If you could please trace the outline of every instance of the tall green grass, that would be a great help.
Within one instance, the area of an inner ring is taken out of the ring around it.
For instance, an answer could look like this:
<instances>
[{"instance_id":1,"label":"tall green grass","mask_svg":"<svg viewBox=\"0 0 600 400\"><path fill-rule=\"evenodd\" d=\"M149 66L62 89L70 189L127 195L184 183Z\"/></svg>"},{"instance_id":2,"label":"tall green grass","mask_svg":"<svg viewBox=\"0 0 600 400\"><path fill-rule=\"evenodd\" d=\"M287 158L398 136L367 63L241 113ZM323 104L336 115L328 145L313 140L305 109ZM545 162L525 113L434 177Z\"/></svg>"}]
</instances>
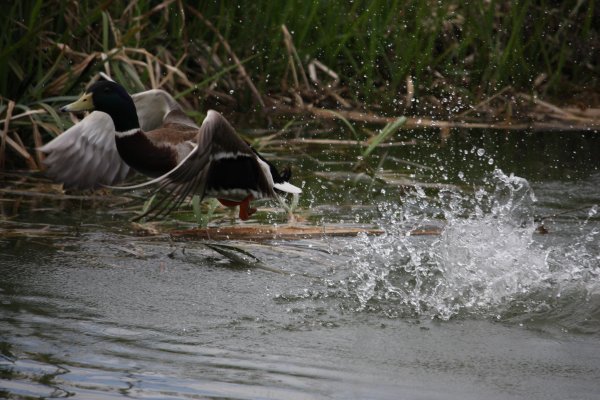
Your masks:
<instances>
[{"instance_id":1,"label":"tall green grass","mask_svg":"<svg viewBox=\"0 0 600 400\"><path fill-rule=\"evenodd\" d=\"M242 111L255 109L253 97L234 63L217 36L189 7L201 12L221 34L244 65L252 81L262 94L285 93L288 87L283 82L289 71L289 55L283 42L281 26L285 25L292 35L293 43L304 65L316 58L338 74L343 96L354 104L391 115L412 114L445 115L460 111L509 85L527 91L535 90L543 96L561 96L583 89L599 90L600 69L598 57L600 8L595 0L557 2L549 0L494 0L477 2L465 0L432 1L406 0L305 1L301 0L206 1L193 4L180 0L149 1L33 0L0 3L0 120L5 118L11 100L16 105L13 114L43 107L49 112L10 122L9 133L36 121L41 135L47 138L60 130L62 122L52 110L56 103L80 92L92 76L105 69L132 91L159 85L176 94L180 93L190 109L202 109L207 101ZM414 84L414 101L406 105L407 79ZM32 139L22 132L23 142L32 147Z\"/></svg>"},{"instance_id":2,"label":"tall green grass","mask_svg":"<svg viewBox=\"0 0 600 400\"><path fill-rule=\"evenodd\" d=\"M337 72L352 89L351 94L357 98L389 100L402 89L408 74L416 81L418 93L426 93L435 79L434 70L446 78L449 83L483 95L492 93L505 84L526 89L539 74L544 73L551 77L551 84L544 88L550 93L560 93L564 88L558 77L564 77L569 84L583 84L598 71L597 56L599 33L593 21L600 20L600 13L595 1L501 1L475 2L463 0L443 1L358 0L351 3L343 1L285 1L256 0L228 2L201 2L198 8L217 28L241 58L255 56L246 68L263 91L277 89L287 64L280 27L284 23L292 33L295 46L304 60L316 58ZM16 99L20 96L39 99L48 91L43 86L58 74L68 70L69 62L60 56L60 51L52 43L63 43L79 52L106 51L121 45L146 49L156 54L167 48L177 59L186 53L192 54L204 46L216 46L217 41L213 33L186 9L186 2L178 1L153 2L145 0L131 2L97 1L37 0L37 1L2 3L0 19L3 29L0 38L0 93L7 98ZM64 84L56 94L66 94L63 89L74 89ZM192 70L193 60L187 59L187 67Z\"/></svg>"}]
</instances>

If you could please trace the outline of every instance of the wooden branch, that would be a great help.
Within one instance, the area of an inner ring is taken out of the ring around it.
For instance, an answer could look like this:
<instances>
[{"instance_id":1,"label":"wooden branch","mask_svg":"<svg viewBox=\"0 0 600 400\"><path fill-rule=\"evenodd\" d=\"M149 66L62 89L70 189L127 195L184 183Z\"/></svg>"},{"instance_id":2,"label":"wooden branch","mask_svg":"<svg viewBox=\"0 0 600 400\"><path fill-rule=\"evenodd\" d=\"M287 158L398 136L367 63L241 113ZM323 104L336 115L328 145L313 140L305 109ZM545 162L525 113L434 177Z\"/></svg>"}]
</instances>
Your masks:
<instances>
[{"instance_id":1,"label":"wooden branch","mask_svg":"<svg viewBox=\"0 0 600 400\"><path fill-rule=\"evenodd\" d=\"M238 226L214 227L170 231L170 235L175 238L181 238L207 240L246 240L251 241L284 240L313 239L327 237L353 237L363 233L369 235L381 235L385 232L380 229L371 228L349 227L293 225L289 226L251 225L236 225ZM407 236L437 235L441 234L442 229L438 228L419 228L406 232Z\"/></svg>"},{"instance_id":2,"label":"wooden branch","mask_svg":"<svg viewBox=\"0 0 600 400\"><path fill-rule=\"evenodd\" d=\"M366 228L356 228L313 226L271 226L267 225L249 226L239 226L213 227L184 230L177 230L170 233L172 237L209 240L249 240L253 241L309 239L327 237L341 237L356 236L361 233L376 235L384 234L382 230Z\"/></svg>"},{"instance_id":3,"label":"wooden branch","mask_svg":"<svg viewBox=\"0 0 600 400\"><path fill-rule=\"evenodd\" d=\"M578 123L575 121L566 122L562 121L542 122L534 121L513 123L509 121L505 122L494 122L488 123L456 121L435 120L427 118L413 117L408 117L406 123L400 129L434 128L445 129L453 128L472 129L522 130L541 131L577 131L593 129L600 130L600 121L596 120L588 120L588 123ZM396 121L398 117L386 117L371 113L361 111L335 110L312 107L306 107L300 108L277 104L268 112L278 115L308 115L327 120L337 120L339 115L351 121L385 125Z\"/></svg>"},{"instance_id":4,"label":"wooden branch","mask_svg":"<svg viewBox=\"0 0 600 400\"><path fill-rule=\"evenodd\" d=\"M367 147L371 144L367 141L363 141L336 139L310 139L296 138L298 139L274 140L266 141L264 145L274 146L279 145L330 145L355 146ZM386 147L398 147L418 144L414 139L409 141L382 143L377 146L381 148Z\"/></svg>"}]
</instances>

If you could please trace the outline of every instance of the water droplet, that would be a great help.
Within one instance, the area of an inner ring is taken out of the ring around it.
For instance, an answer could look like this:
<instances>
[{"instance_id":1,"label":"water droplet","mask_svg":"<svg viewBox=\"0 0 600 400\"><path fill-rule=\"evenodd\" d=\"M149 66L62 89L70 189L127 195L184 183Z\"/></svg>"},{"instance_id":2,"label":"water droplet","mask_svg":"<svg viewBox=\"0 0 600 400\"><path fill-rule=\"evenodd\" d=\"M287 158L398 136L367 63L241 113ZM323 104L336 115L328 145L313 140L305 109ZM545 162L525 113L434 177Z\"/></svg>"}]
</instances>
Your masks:
<instances>
[{"instance_id":1,"label":"water droplet","mask_svg":"<svg viewBox=\"0 0 600 400\"><path fill-rule=\"evenodd\" d=\"M480 147L477 151L477 155L481 157L482 156L485 154L485 149L481 148Z\"/></svg>"}]
</instances>

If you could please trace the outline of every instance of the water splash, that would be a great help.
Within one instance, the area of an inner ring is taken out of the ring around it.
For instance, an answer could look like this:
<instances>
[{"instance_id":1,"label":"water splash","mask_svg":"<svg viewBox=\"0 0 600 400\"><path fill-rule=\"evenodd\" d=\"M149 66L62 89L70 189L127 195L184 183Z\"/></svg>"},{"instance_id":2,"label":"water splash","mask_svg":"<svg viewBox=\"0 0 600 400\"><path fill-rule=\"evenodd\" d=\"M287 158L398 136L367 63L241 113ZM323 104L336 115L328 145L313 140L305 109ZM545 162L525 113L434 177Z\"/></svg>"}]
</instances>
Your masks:
<instances>
[{"instance_id":1,"label":"water splash","mask_svg":"<svg viewBox=\"0 0 600 400\"><path fill-rule=\"evenodd\" d=\"M485 187L476 189L469 194L452 190L442 190L432 200L420 188L405 196L400 203L380 203L381 224L387 233L378 237L361 237L346 248L352 253L352 275L347 281L349 293L355 297L358 311L380 310L391 317L402 316L427 316L445 320L462 315L492 317L503 319L556 310L556 301L564 292L584 303L593 297L591 315L600 307L600 284L596 283L600 274L600 257L591 244L597 242L598 228L587 228L587 220L582 223L580 235L570 244L547 246L535 235L536 225L533 217L536 198L527 180L513 175L507 175L497 169L487 180ZM412 237L409 232L416 227L429 224L444 225L440 237ZM590 210L588 221L597 211L597 207Z\"/></svg>"}]
</instances>

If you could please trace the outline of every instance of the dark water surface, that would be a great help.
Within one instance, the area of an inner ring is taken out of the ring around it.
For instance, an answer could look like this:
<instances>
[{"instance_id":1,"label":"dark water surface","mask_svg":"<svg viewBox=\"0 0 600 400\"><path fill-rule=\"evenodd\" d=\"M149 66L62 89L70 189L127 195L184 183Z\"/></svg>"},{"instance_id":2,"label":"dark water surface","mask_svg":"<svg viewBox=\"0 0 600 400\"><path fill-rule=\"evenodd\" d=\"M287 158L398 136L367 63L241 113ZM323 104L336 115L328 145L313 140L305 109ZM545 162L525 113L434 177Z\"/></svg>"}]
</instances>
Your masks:
<instances>
[{"instance_id":1,"label":"dark water surface","mask_svg":"<svg viewBox=\"0 0 600 400\"><path fill-rule=\"evenodd\" d=\"M0 241L0 398L141 398L324 399L596 399L600 397L600 139L597 134L502 134L488 133L459 133L442 142L435 134L420 136L418 146L382 149L367 162L376 170L377 180L352 170L358 149L301 146L292 156L275 149L277 163L294 162L295 184L305 184L298 214L312 224L340 226L377 226L385 231L384 235L257 243L232 241L210 248L202 241L174 241L165 236L138 235L115 199L56 199L5 191L0 194L3 213ZM282 223L283 213L269 210L256 214L262 223ZM441 228L441 235L412 236L406 233L417 227ZM16 189L20 177L10 176L0 182L4 188Z\"/></svg>"}]
</instances>

